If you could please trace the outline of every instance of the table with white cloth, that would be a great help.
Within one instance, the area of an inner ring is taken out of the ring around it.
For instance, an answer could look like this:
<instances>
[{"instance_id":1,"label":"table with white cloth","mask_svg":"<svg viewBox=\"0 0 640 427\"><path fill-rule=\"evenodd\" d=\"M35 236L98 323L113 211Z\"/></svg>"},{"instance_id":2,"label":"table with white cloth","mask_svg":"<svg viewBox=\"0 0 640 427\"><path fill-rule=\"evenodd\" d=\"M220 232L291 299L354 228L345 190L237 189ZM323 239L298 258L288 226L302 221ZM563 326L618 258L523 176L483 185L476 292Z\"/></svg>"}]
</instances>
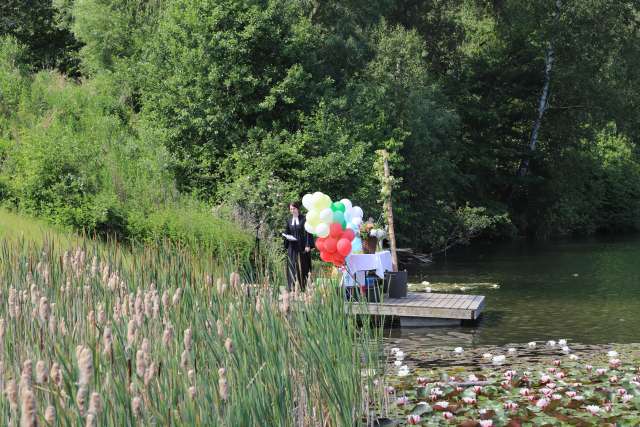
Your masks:
<instances>
[{"instance_id":1,"label":"table with white cloth","mask_svg":"<svg viewBox=\"0 0 640 427\"><path fill-rule=\"evenodd\" d=\"M390 251L383 251L372 254L351 254L345 258L345 263L343 279L343 286L348 287L365 284L365 275L366 271L375 270L376 275L383 280L385 271L392 271L392 260Z\"/></svg>"}]
</instances>

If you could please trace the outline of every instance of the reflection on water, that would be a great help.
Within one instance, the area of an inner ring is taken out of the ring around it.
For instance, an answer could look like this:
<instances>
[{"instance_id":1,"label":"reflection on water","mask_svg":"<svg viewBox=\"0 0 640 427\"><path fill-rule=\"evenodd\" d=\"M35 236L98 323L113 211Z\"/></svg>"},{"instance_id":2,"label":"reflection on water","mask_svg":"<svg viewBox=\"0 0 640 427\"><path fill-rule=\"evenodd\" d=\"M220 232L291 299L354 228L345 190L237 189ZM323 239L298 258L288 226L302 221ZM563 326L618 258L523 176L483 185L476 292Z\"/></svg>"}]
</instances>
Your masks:
<instances>
[{"instance_id":1,"label":"reflection on water","mask_svg":"<svg viewBox=\"0 0 640 427\"><path fill-rule=\"evenodd\" d=\"M640 342L640 236L626 238L598 239L540 244L518 243L464 248L446 259L442 258L427 266L409 267L411 282L452 283L459 285L478 283L498 283L498 288L485 287L480 289L469 286L463 292L486 295L484 315L477 325L451 328L423 328L394 330L390 332L389 341L417 346L457 346L476 347L486 345L504 345L563 338L586 344L623 343Z\"/></svg>"}]
</instances>

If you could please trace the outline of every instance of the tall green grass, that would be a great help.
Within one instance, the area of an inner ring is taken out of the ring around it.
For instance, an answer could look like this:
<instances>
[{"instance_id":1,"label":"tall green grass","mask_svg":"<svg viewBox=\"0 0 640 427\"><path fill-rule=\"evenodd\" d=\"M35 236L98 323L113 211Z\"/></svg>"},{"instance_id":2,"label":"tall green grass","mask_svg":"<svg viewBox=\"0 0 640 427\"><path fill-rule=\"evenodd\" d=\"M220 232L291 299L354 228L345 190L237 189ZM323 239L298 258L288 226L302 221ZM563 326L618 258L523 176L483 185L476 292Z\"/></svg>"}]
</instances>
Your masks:
<instances>
[{"instance_id":1,"label":"tall green grass","mask_svg":"<svg viewBox=\"0 0 640 427\"><path fill-rule=\"evenodd\" d=\"M331 279L321 280L304 294L290 294L282 290L283 275L266 271L236 273L237 264L172 246L148 246L133 248L85 242L72 253L50 241L36 247L21 240L4 240L0 245L0 310L1 316L0 381L5 392L20 383L17 402L12 402L11 393L0 399L0 417L11 425L32 414L30 402L35 402L35 417L41 425L54 410L54 425L267 425L357 425L370 416L367 408L376 397L371 378L361 375L375 369L376 329L358 328L353 317L345 314L345 306ZM50 370L55 363L60 367L60 378L43 378L42 366ZM101 409L89 404L93 392L103 403ZM113 343L107 344L110 329ZM365 396L365 384L371 387Z\"/></svg>"}]
</instances>

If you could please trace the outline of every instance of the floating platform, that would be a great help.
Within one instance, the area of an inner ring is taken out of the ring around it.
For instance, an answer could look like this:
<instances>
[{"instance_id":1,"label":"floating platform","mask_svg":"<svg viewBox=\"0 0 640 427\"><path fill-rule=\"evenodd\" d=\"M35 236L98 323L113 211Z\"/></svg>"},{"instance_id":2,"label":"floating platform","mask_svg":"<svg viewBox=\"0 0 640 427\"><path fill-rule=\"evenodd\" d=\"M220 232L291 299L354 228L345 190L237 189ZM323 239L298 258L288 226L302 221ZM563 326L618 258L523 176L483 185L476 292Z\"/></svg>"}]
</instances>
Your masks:
<instances>
[{"instance_id":1,"label":"floating platform","mask_svg":"<svg viewBox=\"0 0 640 427\"><path fill-rule=\"evenodd\" d=\"M392 316L399 317L401 326L432 326L458 324L465 320L477 320L482 313L485 297L480 295L470 295L435 293L409 292L406 298L393 298L385 297L379 302L372 302L352 303L347 309L353 314L366 314L380 316Z\"/></svg>"}]
</instances>

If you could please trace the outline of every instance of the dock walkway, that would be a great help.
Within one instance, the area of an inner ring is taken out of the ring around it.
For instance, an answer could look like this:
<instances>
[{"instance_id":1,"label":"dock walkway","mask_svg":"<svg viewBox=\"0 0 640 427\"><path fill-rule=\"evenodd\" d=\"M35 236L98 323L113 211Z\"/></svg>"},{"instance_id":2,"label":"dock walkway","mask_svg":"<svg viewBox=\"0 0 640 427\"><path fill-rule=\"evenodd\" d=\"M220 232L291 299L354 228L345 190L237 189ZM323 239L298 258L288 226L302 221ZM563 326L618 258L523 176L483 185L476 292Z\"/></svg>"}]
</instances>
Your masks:
<instances>
[{"instance_id":1,"label":"dock walkway","mask_svg":"<svg viewBox=\"0 0 640 427\"><path fill-rule=\"evenodd\" d=\"M386 297L380 302L354 303L348 308L352 314L362 314L392 316L401 317L401 325L420 324L428 324L428 322L413 322L413 321L434 319L434 325L443 320L458 322L465 320L477 320L483 310L485 297L480 295L445 294L441 293L432 293L410 292L406 298L392 298Z\"/></svg>"}]
</instances>

